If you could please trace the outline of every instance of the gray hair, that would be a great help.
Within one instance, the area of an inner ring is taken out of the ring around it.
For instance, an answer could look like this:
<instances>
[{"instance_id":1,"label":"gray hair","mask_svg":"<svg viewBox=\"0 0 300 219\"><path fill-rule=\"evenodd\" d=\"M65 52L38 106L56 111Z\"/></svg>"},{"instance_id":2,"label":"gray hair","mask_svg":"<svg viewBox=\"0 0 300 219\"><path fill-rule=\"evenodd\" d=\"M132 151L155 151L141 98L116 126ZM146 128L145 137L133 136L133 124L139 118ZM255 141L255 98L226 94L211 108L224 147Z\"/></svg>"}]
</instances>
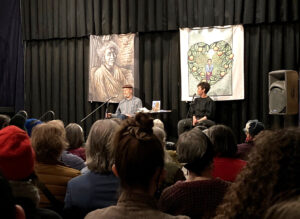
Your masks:
<instances>
[{"instance_id":1,"label":"gray hair","mask_svg":"<svg viewBox=\"0 0 300 219\"><path fill-rule=\"evenodd\" d=\"M162 128L158 127L153 126L155 127L151 128L153 129L153 133L161 142L164 147L166 143L166 133Z\"/></svg>"},{"instance_id":2,"label":"gray hair","mask_svg":"<svg viewBox=\"0 0 300 219\"><path fill-rule=\"evenodd\" d=\"M89 133L86 145L86 160L88 168L92 171L97 172L103 173L107 173L111 172L111 168L113 164L113 160L111 152L112 148L112 138L116 129L118 125L114 121L110 120L98 120L93 124Z\"/></svg>"},{"instance_id":3,"label":"gray hair","mask_svg":"<svg viewBox=\"0 0 300 219\"><path fill-rule=\"evenodd\" d=\"M164 130L164 123L159 119L155 119L153 120L154 126L154 127L158 127Z\"/></svg>"}]
</instances>

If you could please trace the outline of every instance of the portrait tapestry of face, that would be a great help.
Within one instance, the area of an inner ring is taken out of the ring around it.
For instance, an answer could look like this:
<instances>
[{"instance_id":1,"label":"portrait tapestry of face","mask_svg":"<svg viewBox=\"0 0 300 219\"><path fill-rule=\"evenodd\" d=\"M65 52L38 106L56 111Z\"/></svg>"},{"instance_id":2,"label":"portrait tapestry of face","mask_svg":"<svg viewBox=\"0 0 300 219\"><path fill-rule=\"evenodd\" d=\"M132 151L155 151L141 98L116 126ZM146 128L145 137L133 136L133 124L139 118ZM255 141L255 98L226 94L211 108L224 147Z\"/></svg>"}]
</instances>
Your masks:
<instances>
[{"instance_id":1,"label":"portrait tapestry of face","mask_svg":"<svg viewBox=\"0 0 300 219\"><path fill-rule=\"evenodd\" d=\"M118 103L124 98L124 95L122 87L127 84L134 85L134 46L135 34L123 34L119 35L113 34L114 35L98 36L90 36L90 61L89 84L89 101L104 102L108 100L111 102Z\"/></svg>"}]
</instances>

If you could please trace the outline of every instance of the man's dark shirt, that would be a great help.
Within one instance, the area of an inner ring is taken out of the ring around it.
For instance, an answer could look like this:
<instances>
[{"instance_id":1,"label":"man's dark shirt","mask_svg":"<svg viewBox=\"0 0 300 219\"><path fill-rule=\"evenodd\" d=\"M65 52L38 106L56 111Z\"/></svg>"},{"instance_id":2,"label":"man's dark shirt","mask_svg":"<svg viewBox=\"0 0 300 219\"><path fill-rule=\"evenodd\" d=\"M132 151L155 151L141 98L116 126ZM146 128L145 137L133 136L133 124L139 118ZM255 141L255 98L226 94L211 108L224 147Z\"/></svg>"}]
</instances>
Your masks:
<instances>
[{"instance_id":1,"label":"man's dark shirt","mask_svg":"<svg viewBox=\"0 0 300 219\"><path fill-rule=\"evenodd\" d=\"M216 107L215 106L215 102L209 97L203 98L199 97L198 99L197 97L192 105L192 115L199 119L205 116L210 120L215 120L215 111Z\"/></svg>"}]
</instances>

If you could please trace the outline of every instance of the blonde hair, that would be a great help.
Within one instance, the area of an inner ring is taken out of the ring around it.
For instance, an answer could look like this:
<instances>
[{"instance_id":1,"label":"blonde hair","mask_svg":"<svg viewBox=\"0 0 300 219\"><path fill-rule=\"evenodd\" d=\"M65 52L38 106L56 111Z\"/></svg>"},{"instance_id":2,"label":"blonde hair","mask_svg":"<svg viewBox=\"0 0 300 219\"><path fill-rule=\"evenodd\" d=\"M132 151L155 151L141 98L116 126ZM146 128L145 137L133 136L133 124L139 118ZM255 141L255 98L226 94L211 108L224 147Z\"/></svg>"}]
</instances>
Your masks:
<instances>
[{"instance_id":1,"label":"blonde hair","mask_svg":"<svg viewBox=\"0 0 300 219\"><path fill-rule=\"evenodd\" d=\"M58 123L53 122L49 122L47 123L43 123L38 125L33 129L31 137L32 146L34 149L36 154L36 158L38 162L48 163L52 163L58 160L62 153L67 147L68 144L67 144L65 136L65 132Z\"/></svg>"}]
</instances>

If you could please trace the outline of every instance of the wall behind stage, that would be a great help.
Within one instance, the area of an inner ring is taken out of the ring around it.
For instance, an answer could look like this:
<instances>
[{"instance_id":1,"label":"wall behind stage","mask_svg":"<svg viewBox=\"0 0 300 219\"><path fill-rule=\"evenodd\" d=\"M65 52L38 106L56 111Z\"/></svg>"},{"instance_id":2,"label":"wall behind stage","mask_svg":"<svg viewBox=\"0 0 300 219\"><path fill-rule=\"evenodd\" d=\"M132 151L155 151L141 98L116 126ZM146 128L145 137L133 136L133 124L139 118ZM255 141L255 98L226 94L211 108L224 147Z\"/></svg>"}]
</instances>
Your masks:
<instances>
[{"instance_id":1,"label":"wall behind stage","mask_svg":"<svg viewBox=\"0 0 300 219\"><path fill-rule=\"evenodd\" d=\"M222 25L242 23L245 29L245 100L235 101L217 102L217 122L228 125L234 129L239 141L243 140L242 129L247 120L256 118L264 122L267 127L281 127L297 124L297 117L286 118L268 115L268 71L280 69L292 69L299 70L299 1L260 1L246 0L242 2L233 0L215 1L172 1L168 0L147 1L143 0L113 1L104 0L92 1L75 0L71 1L34 1L22 0L22 6L24 37L26 46L25 57L25 77L26 93L25 106L32 117L38 117L49 109L55 110L57 118L62 119L65 123L78 122L102 103L91 103L87 102L88 74L89 34L103 34L133 32L139 32L139 61L140 89L135 92L142 99L145 106L150 108L153 100L161 100L163 109L171 109L173 113L162 115L170 136L176 136L178 120L185 117L188 110L188 104L180 101L180 92L179 27ZM83 126L87 132L93 122L104 116L104 107L84 122ZM115 109L116 105L110 105L111 111ZM48 23L47 28L42 25Z\"/></svg>"}]
</instances>

